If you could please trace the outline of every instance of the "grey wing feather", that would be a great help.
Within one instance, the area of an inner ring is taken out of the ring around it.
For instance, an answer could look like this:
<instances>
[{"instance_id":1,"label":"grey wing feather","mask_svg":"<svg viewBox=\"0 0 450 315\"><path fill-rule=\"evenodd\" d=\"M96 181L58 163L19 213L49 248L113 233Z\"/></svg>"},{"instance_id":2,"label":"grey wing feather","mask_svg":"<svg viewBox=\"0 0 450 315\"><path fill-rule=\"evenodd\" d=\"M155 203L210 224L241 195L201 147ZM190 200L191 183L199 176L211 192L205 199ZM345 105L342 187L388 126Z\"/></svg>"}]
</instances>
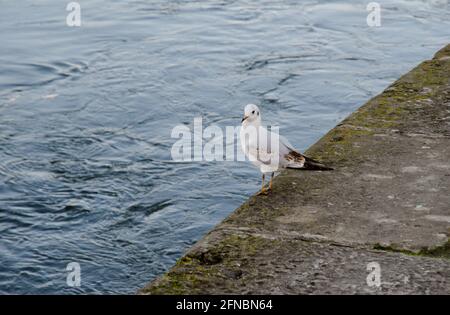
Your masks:
<instances>
[{"instance_id":1,"label":"grey wing feather","mask_svg":"<svg viewBox=\"0 0 450 315\"><path fill-rule=\"evenodd\" d=\"M289 142L286 138L280 136L280 142L282 147L284 147L284 151L285 152L281 151L284 156L284 158L288 163L287 168L301 168L313 170L333 170L333 169L321 163L302 154L295 149Z\"/></svg>"}]
</instances>

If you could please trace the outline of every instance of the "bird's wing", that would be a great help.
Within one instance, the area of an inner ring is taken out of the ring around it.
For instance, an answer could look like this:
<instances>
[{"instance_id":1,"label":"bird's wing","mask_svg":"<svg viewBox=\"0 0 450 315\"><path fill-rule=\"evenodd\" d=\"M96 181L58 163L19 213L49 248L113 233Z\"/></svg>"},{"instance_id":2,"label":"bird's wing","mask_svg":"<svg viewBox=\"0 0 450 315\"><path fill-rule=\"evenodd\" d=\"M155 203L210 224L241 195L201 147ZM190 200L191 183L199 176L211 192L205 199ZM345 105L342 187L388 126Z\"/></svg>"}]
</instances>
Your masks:
<instances>
[{"instance_id":1,"label":"bird's wing","mask_svg":"<svg viewBox=\"0 0 450 315\"><path fill-rule=\"evenodd\" d=\"M267 165L275 164L278 165L279 157L279 148L272 144L273 141L278 141L277 134L270 132L264 127L260 127L258 131L258 136L250 140L250 144L248 147L248 153L255 159L261 163Z\"/></svg>"},{"instance_id":2,"label":"bird's wing","mask_svg":"<svg viewBox=\"0 0 450 315\"><path fill-rule=\"evenodd\" d=\"M269 164L273 163L275 158L276 158L275 153L271 151L268 151L266 147L254 147L250 146L247 151L249 159L252 161L257 161L263 164L269 165Z\"/></svg>"},{"instance_id":3,"label":"bird's wing","mask_svg":"<svg viewBox=\"0 0 450 315\"><path fill-rule=\"evenodd\" d=\"M284 137L280 136L280 158L285 160L287 163L287 167L290 168L303 168L305 164L307 158L295 149L293 145L289 143L289 141Z\"/></svg>"},{"instance_id":4,"label":"bird's wing","mask_svg":"<svg viewBox=\"0 0 450 315\"><path fill-rule=\"evenodd\" d=\"M282 144L288 152L281 156L287 163L287 168L302 168L310 170L333 170L333 168L327 166L322 163L317 161L302 154L296 150L289 146L284 143Z\"/></svg>"},{"instance_id":5,"label":"bird's wing","mask_svg":"<svg viewBox=\"0 0 450 315\"><path fill-rule=\"evenodd\" d=\"M288 153L283 156L283 157L287 162L287 167L290 168L302 168L305 166L306 158L305 156L304 156L300 153L294 150L290 150Z\"/></svg>"}]
</instances>

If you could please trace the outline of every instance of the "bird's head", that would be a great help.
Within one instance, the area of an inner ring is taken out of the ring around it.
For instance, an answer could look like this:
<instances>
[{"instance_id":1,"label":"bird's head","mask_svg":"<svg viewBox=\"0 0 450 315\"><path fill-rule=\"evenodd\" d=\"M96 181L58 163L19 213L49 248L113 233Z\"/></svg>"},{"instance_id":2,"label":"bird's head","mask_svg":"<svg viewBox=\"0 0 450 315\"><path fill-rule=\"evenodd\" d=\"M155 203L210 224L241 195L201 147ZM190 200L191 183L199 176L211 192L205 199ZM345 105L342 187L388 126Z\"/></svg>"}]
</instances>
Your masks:
<instances>
[{"instance_id":1,"label":"bird's head","mask_svg":"<svg viewBox=\"0 0 450 315\"><path fill-rule=\"evenodd\" d=\"M249 104L245 106L244 112L244 116L241 121L242 125L257 124L258 126L261 122L261 114L259 109L257 105L253 104Z\"/></svg>"}]
</instances>

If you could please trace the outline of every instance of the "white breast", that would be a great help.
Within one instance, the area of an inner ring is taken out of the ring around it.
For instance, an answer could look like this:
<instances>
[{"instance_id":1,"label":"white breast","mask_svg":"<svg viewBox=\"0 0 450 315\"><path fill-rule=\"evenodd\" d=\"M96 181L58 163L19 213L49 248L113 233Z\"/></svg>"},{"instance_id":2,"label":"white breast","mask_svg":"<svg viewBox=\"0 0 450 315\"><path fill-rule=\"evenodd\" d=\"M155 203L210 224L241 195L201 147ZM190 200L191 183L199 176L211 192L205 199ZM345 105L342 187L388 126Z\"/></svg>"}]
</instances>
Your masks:
<instances>
[{"instance_id":1,"label":"white breast","mask_svg":"<svg viewBox=\"0 0 450 315\"><path fill-rule=\"evenodd\" d=\"M282 157L284 146L280 141L278 135L267 131L267 129L263 127L254 128L258 132L250 131L243 126L240 131L240 137L241 147L244 153L249 160L264 173L269 173L277 171L280 167L284 167L282 162L284 157Z\"/></svg>"}]
</instances>

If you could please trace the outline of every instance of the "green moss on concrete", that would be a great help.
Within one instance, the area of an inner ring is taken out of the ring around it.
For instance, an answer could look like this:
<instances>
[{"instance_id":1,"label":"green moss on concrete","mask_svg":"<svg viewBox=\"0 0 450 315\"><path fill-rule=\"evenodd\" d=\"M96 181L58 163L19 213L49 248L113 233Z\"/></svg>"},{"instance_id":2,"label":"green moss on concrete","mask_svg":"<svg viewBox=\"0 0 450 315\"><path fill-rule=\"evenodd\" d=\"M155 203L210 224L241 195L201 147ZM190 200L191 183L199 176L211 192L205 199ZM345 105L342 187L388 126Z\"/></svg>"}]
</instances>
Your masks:
<instances>
[{"instance_id":1,"label":"green moss on concrete","mask_svg":"<svg viewBox=\"0 0 450 315\"><path fill-rule=\"evenodd\" d=\"M349 126L344 126L335 129L326 135L314 146L305 153L327 164L334 166L356 160L361 151L361 144L364 140L364 136L366 136L374 133L374 130L359 129Z\"/></svg>"},{"instance_id":2,"label":"green moss on concrete","mask_svg":"<svg viewBox=\"0 0 450 315\"><path fill-rule=\"evenodd\" d=\"M268 207L264 201L268 198L271 198L268 196L257 196L259 197L254 197L239 207L235 214L231 216L224 220L224 223L229 223L233 222L237 219L245 221L245 225L249 227L254 227L258 226L263 222L269 221L275 217L280 215L280 212L276 212L272 209Z\"/></svg>"},{"instance_id":3,"label":"green moss on concrete","mask_svg":"<svg viewBox=\"0 0 450 315\"><path fill-rule=\"evenodd\" d=\"M383 251L387 251L391 252L400 253L407 255L414 256L418 256L419 254L420 253L409 250L400 248L397 248L391 245L383 245L376 243L373 247L373 249Z\"/></svg>"},{"instance_id":4,"label":"green moss on concrete","mask_svg":"<svg viewBox=\"0 0 450 315\"><path fill-rule=\"evenodd\" d=\"M399 248L394 247L396 246L391 245L385 246L387 245L375 244L372 249L400 253L412 256L421 256L437 258L441 258L450 259L450 240L447 240L447 242L441 246L439 246L432 248L423 248L418 251L413 251L405 249Z\"/></svg>"},{"instance_id":5,"label":"green moss on concrete","mask_svg":"<svg viewBox=\"0 0 450 315\"><path fill-rule=\"evenodd\" d=\"M438 60L446 59L450 59L450 45L447 45L435 54L434 59L440 59Z\"/></svg>"},{"instance_id":6,"label":"green moss on concrete","mask_svg":"<svg viewBox=\"0 0 450 315\"><path fill-rule=\"evenodd\" d=\"M424 256L442 258L450 259L450 240L447 240L447 241L444 245L435 247L430 249L425 248L420 251L419 254Z\"/></svg>"},{"instance_id":7,"label":"green moss on concrete","mask_svg":"<svg viewBox=\"0 0 450 315\"><path fill-rule=\"evenodd\" d=\"M365 141L369 136L379 133L394 132L410 121L415 115L422 114L414 106L417 102L439 96L439 89L443 86L449 84L448 75L450 71L450 63L436 58L424 62L390 86L381 94L369 101L328 133L318 142L309 149L306 153L311 156L333 166L343 165L364 159L364 152L368 151L364 145ZM449 49L446 48L436 54L437 57L442 58L449 55Z\"/></svg>"},{"instance_id":8,"label":"green moss on concrete","mask_svg":"<svg viewBox=\"0 0 450 315\"><path fill-rule=\"evenodd\" d=\"M152 285L140 291L145 294L195 294L202 288L221 284L230 277L237 281L243 277L241 281L245 281L244 277L250 277L250 274L243 275L240 268L249 261L250 258L268 246L276 246L277 241L254 236L247 236L243 237L238 235L233 234L225 237L218 242L210 246L206 250L192 251L177 261L174 267ZM236 264L237 260L241 263Z\"/></svg>"}]
</instances>

